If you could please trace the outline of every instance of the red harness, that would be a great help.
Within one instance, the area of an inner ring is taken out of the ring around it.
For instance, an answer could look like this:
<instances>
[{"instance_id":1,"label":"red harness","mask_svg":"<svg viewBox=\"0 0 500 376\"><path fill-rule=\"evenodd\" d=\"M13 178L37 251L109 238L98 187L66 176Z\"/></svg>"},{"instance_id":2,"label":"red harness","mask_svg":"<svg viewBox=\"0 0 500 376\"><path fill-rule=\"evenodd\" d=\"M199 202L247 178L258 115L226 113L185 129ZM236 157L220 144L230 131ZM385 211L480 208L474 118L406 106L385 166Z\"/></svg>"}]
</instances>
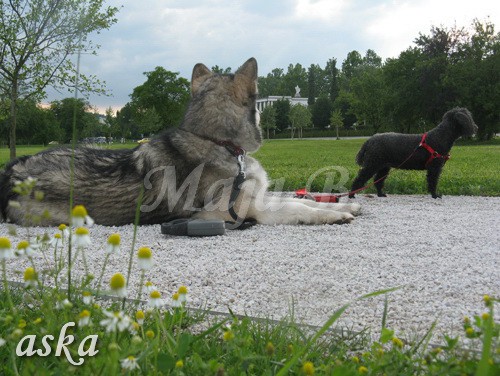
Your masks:
<instances>
[{"instance_id":1,"label":"red harness","mask_svg":"<svg viewBox=\"0 0 500 376\"><path fill-rule=\"evenodd\" d=\"M419 147L422 147L427 150L430 154L430 155L426 162L425 166L427 167L434 159L439 158L444 159L445 163L449 158L450 160L450 156L449 154L445 155L441 155L436 151L429 145L426 142L427 133L424 133L420 142Z\"/></svg>"}]
</instances>

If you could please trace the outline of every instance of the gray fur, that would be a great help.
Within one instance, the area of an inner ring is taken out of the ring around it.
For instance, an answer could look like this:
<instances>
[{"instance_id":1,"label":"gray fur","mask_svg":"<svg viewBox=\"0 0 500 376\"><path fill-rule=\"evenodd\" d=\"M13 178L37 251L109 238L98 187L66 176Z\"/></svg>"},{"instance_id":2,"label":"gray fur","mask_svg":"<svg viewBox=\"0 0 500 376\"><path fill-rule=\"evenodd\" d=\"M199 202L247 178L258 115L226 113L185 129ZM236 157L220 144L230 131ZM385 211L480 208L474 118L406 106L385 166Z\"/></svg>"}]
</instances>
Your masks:
<instances>
[{"instance_id":1,"label":"gray fur","mask_svg":"<svg viewBox=\"0 0 500 376\"><path fill-rule=\"evenodd\" d=\"M429 155L429 151L418 147L423 135L392 133L375 134L363 144L356 157L356 162L362 167L352 185L351 192L364 186L367 181L374 176L374 181L381 180L375 184L379 197L385 197L383 190L384 181L391 168L396 168L412 170L427 170L428 190L434 198L440 197L436 191L439 177L445 162L445 159L437 158L426 166ZM463 136L468 137L474 135L477 131L477 126L474 122L471 113L465 108L457 107L445 113L441 122L438 126L427 133L426 142L441 155L447 155L456 139ZM349 197L355 197L352 192Z\"/></svg>"},{"instance_id":2,"label":"gray fur","mask_svg":"<svg viewBox=\"0 0 500 376\"><path fill-rule=\"evenodd\" d=\"M262 139L256 107L257 89L257 61L252 57L234 74L220 75L212 72L202 64L197 64L193 70L191 89L192 97L181 126L167 131L145 144L126 150L110 150L78 148L74 151L74 181L71 181L71 163L73 152L70 148L51 149L32 156L22 157L10 163L0 175L0 207L4 219L12 222L31 224L25 217L27 211L38 216L48 209L51 218L42 224L53 225L69 222L69 208L70 187L74 186L74 205L83 203L96 223L106 225L122 225L134 222L138 198L142 189L144 196L140 212L140 224L157 224L176 218L189 218L233 220L228 212L230 193L234 179L239 170L236 157L217 141L228 141L250 152L260 148ZM267 175L257 160L247 155L244 158L247 176L234 207L240 218L253 218L262 224L335 223L350 222L359 211L359 204L321 205L296 199L283 199L265 194L268 186ZM29 177L36 178L36 189L45 193L45 199L41 202L17 195L12 190L16 181L23 181ZM20 205L11 205L10 201L17 201Z\"/></svg>"}]
</instances>

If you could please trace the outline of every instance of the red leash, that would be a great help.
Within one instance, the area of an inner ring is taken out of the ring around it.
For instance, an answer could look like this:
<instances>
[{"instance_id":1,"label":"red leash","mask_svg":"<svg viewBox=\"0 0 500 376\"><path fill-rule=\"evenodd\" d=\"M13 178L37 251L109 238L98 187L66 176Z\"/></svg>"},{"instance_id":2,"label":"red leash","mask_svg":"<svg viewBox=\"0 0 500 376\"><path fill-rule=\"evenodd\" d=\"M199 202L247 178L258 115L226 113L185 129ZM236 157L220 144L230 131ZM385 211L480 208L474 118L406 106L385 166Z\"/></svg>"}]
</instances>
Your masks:
<instances>
[{"instance_id":1,"label":"red leash","mask_svg":"<svg viewBox=\"0 0 500 376\"><path fill-rule=\"evenodd\" d=\"M295 191L295 197L300 198L306 198L311 199L317 202L324 202L337 203L341 197L352 195L369 188L370 187L385 179L389 174L389 173L373 182L355 190L351 191L341 194L327 194L327 193L311 195L305 188ZM422 147L428 151L430 155L426 162L425 166L427 167L427 165L437 158L441 158L446 161L451 158L449 154L443 156L437 152L429 145L425 141L428 133L424 133L421 140L419 144L415 149L400 165L395 168L398 169L403 165L410 159L411 159L417 150Z\"/></svg>"}]
</instances>

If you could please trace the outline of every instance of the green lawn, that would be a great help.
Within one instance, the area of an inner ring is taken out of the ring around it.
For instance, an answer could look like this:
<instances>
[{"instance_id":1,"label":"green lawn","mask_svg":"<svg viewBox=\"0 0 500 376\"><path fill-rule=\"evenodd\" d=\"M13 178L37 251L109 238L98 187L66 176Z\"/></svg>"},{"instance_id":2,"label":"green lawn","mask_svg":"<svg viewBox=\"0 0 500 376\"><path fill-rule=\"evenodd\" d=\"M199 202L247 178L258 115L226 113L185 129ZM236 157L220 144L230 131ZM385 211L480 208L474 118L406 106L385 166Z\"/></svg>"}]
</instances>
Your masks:
<instances>
[{"instance_id":1,"label":"green lawn","mask_svg":"<svg viewBox=\"0 0 500 376\"><path fill-rule=\"evenodd\" d=\"M265 142L263 147L254 155L262 164L268 173L270 179L285 179L284 190L294 190L306 186L308 179L320 170L328 167L340 166L329 170L334 185L339 182L340 174L337 170L344 171L347 181L344 185L349 188L359 169L355 162L355 157L365 139L352 139L350 140L270 140ZM469 195L500 196L500 180L498 176L498 169L500 158L500 145L497 141L486 144L456 145L451 150L452 158L447 162L442 174L438 188L439 192L446 195ZM419 194L426 193L426 184L425 171L414 171L392 170L385 186L388 194ZM314 191L323 191L329 177L325 173L319 174L310 187ZM366 192L375 192L375 188L370 188Z\"/></svg>"},{"instance_id":2,"label":"green lawn","mask_svg":"<svg viewBox=\"0 0 500 376\"><path fill-rule=\"evenodd\" d=\"M355 156L365 139L346 140L266 140L260 150L254 154L267 171L270 179L280 180L283 184L277 185L277 189L290 191L305 187L309 179L312 178L311 191L331 191L336 192L349 189L359 167L354 163ZM500 142L495 141L487 143L460 143L454 146L451 152L452 157L446 164L438 186L438 192L447 195L500 196L500 180L497 175L500 158ZM393 170L386 182L386 191L390 194L426 194L425 171L413 171ZM44 149L44 146L19 146L17 150L18 155L34 154ZM0 166L4 166L9 158L9 148L0 148ZM111 148L133 147L138 144L114 144ZM374 193L375 189L371 188L365 192ZM338 184L340 188L327 189ZM328 170L321 173L321 169Z\"/></svg>"}]
</instances>

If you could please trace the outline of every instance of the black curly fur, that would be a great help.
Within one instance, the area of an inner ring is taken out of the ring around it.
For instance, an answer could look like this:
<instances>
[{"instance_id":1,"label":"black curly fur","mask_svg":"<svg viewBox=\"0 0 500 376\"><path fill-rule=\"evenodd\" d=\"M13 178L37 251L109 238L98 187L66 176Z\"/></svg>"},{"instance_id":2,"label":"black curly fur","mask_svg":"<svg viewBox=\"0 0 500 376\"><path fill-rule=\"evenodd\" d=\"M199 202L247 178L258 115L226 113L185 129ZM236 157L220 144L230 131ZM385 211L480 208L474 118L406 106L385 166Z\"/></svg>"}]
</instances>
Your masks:
<instances>
[{"instance_id":1,"label":"black curly fur","mask_svg":"<svg viewBox=\"0 0 500 376\"><path fill-rule=\"evenodd\" d=\"M363 187L370 178L374 177L375 185L379 197L386 197L382 187L391 168L397 168L411 170L427 170L427 178L428 190L434 199L440 197L436 192L437 185L445 160L441 158L433 159L428 165L429 152L423 148L418 148L423 135L392 133L385 133L375 135L366 141L362 146L356 157L356 162L362 167L352 185L351 192ZM463 136L471 136L477 132L477 126L473 121L471 113L465 108L457 107L445 113L441 122L438 126L427 133L426 143L441 155L447 155L456 139ZM352 192L349 197L355 197ZM406 160L411 155L413 156Z\"/></svg>"}]
</instances>

